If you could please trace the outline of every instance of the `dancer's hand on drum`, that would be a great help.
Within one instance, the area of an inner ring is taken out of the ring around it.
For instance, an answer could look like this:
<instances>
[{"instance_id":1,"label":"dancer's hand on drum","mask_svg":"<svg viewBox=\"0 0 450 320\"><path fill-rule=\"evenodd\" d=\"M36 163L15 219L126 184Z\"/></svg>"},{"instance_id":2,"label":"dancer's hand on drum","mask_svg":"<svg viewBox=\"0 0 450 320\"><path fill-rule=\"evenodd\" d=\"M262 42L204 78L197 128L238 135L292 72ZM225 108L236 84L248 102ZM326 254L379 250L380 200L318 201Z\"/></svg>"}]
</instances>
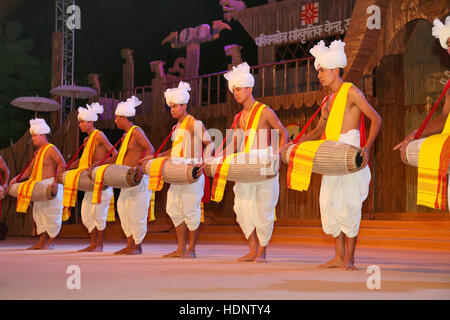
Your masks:
<instances>
[{"instance_id":1,"label":"dancer's hand on drum","mask_svg":"<svg viewBox=\"0 0 450 320\"><path fill-rule=\"evenodd\" d=\"M17 183L17 179L18 181L17 177L18 176L14 177L14 178L10 180L9 185L9 186L15 183Z\"/></svg>"},{"instance_id":2,"label":"dancer's hand on drum","mask_svg":"<svg viewBox=\"0 0 450 320\"><path fill-rule=\"evenodd\" d=\"M290 140L289 142L282 147L279 151L280 154L287 152L288 148L293 145L293 141Z\"/></svg>"},{"instance_id":3,"label":"dancer's hand on drum","mask_svg":"<svg viewBox=\"0 0 450 320\"><path fill-rule=\"evenodd\" d=\"M417 131L418 130L414 130L411 134L406 137L405 138L405 139L394 147L393 150L397 150L401 148L405 145L409 144L411 142L415 139L415 135Z\"/></svg>"},{"instance_id":4,"label":"dancer's hand on drum","mask_svg":"<svg viewBox=\"0 0 450 320\"><path fill-rule=\"evenodd\" d=\"M363 158L363 161L361 165L361 168L363 168L368 164L369 160L370 151L367 147L363 147L360 152L361 157Z\"/></svg>"},{"instance_id":5,"label":"dancer's hand on drum","mask_svg":"<svg viewBox=\"0 0 450 320\"><path fill-rule=\"evenodd\" d=\"M54 195L58 194L57 193L58 188L57 183L55 180L51 185L51 193Z\"/></svg>"},{"instance_id":6,"label":"dancer's hand on drum","mask_svg":"<svg viewBox=\"0 0 450 320\"><path fill-rule=\"evenodd\" d=\"M143 167L147 161L154 159L154 155L150 155L148 156L147 156L137 161L142 165Z\"/></svg>"},{"instance_id":7,"label":"dancer's hand on drum","mask_svg":"<svg viewBox=\"0 0 450 320\"><path fill-rule=\"evenodd\" d=\"M196 177L195 177L196 179L200 177L203 174L205 166L205 162L200 163L202 164L195 166L198 168L196 173Z\"/></svg>"},{"instance_id":8,"label":"dancer's hand on drum","mask_svg":"<svg viewBox=\"0 0 450 320\"><path fill-rule=\"evenodd\" d=\"M87 170L88 177L92 179L90 180L94 180L95 177L93 175L93 171L95 167L93 163Z\"/></svg>"}]
</instances>

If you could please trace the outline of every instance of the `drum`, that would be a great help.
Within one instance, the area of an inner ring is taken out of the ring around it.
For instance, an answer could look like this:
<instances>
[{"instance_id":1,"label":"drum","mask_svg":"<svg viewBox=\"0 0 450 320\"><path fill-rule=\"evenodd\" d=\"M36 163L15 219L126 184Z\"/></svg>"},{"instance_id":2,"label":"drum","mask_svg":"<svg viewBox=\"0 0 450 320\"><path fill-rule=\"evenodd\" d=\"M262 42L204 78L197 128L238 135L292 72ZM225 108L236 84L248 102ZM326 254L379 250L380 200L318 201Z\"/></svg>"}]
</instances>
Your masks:
<instances>
[{"instance_id":1,"label":"drum","mask_svg":"<svg viewBox=\"0 0 450 320\"><path fill-rule=\"evenodd\" d=\"M192 164L188 163L184 163L183 161L179 161L171 159L167 159L164 163L162 170L162 175L163 181L170 184L179 185L184 185L193 183L198 181L199 177L195 178L197 171L197 167ZM145 162L144 169L144 173L150 176L150 167L153 160Z\"/></svg>"},{"instance_id":2,"label":"drum","mask_svg":"<svg viewBox=\"0 0 450 320\"><path fill-rule=\"evenodd\" d=\"M57 193L52 194L51 187L51 183L40 181L36 183L31 196L31 200L32 202L39 201L45 201L52 200L56 197ZM11 184L8 190L8 194L13 197L17 198L19 190L20 185L25 182L20 182L22 183L15 183ZM57 183L57 188L60 186Z\"/></svg>"},{"instance_id":3,"label":"drum","mask_svg":"<svg viewBox=\"0 0 450 320\"><path fill-rule=\"evenodd\" d=\"M127 188L134 187L140 184L143 176L143 170L139 167L132 167L124 165L120 165L112 164L105 169L103 179L103 186L109 186L115 188ZM95 167L92 172L91 179L95 181L95 177L99 167Z\"/></svg>"},{"instance_id":4,"label":"drum","mask_svg":"<svg viewBox=\"0 0 450 320\"><path fill-rule=\"evenodd\" d=\"M336 141L326 141L321 144L316 153L313 165L312 171L318 174L330 176L338 176L356 172L362 169L361 166L364 160L360 153L360 149L348 144ZM284 163L289 164L290 153L295 145L291 145L282 152L282 159Z\"/></svg>"},{"instance_id":5,"label":"drum","mask_svg":"<svg viewBox=\"0 0 450 320\"><path fill-rule=\"evenodd\" d=\"M252 150L248 153L238 153L229 166L227 181L231 181L245 183L261 182L275 177L279 171L280 159L278 155L273 156L272 148L270 148L264 149ZM214 178L219 164L223 163L223 157L209 158L205 162L205 172L207 176Z\"/></svg>"},{"instance_id":6,"label":"drum","mask_svg":"<svg viewBox=\"0 0 450 320\"><path fill-rule=\"evenodd\" d=\"M423 138L421 139L413 140L408 144L401 147L400 152L400 156L403 163L416 167L418 167L419 158L419 154L423 141L427 138ZM450 174L450 166L446 173Z\"/></svg>"},{"instance_id":7,"label":"drum","mask_svg":"<svg viewBox=\"0 0 450 320\"><path fill-rule=\"evenodd\" d=\"M80 173L80 175L78 183L78 190L92 192L94 189L94 185L95 181L91 179L91 178L88 173L88 170L85 170ZM57 177L57 182L64 185L66 175L67 171L65 172L60 172ZM104 185L103 189L104 190L108 187Z\"/></svg>"}]
</instances>

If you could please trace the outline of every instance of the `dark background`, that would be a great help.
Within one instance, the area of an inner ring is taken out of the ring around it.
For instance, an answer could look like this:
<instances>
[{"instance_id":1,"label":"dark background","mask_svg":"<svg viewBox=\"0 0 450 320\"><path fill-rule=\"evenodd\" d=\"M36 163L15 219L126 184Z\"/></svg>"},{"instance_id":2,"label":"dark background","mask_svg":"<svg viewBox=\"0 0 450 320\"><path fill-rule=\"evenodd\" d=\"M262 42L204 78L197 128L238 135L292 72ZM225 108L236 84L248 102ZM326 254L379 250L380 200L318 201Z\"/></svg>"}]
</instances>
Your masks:
<instances>
[{"instance_id":1,"label":"dark background","mask_svg":"<svg viewBox=\"0 0 450 320\"><path fill-rule=\"evenodd\" d=\"M99 73L103 91L116 90L121 89L122 69L123 60L120 55L120 50L125 47L134 50L135 72L135 86L149 85L153 76L149 63L154 60L166 61L165 69L171 68L176 57L185 56L186 48L172 49L169 44L161 45L162 40L173 31L180 31L185 28L207 23L211 26L214 20L221 20L230 25L231 29L222 31L218 40L201 45L200 67L199 74L205 74L225 70L231 59L225 56L223 49L225 45L236 44L243 46L242 55L244 60L253 65L257 64L257 48L254 42L237 20L225 21L219 0L194 0L190 1L176 0L76 0L81 12L81 29L75 31L75 84L80 85L88 85L87 78L88 73ZM28 120L34 117L34 113L10 106L10 102L17 97L38 95L48 97L50 88L51 35L55 30L55 0L0 0L0 149L9 146L10 140L17 141L29 127ZM265 4L268 0L245 0L247 8Z\"/></svg>"}]
</instances>

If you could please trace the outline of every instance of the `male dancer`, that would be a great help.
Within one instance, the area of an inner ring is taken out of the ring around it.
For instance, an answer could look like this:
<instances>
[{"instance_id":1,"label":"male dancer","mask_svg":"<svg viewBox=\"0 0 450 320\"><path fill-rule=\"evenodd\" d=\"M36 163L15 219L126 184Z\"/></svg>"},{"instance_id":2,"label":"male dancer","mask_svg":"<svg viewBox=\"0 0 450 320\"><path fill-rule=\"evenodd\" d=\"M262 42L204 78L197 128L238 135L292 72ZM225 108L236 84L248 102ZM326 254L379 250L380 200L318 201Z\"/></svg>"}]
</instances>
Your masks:
<instances>
[{"instance_id":1,"label":"male dancer","mask_svg":"<svg viewBox=\"0 0 450 320\"><path fill-rule=\"evenodd\" d=\"M248 153L253 152L260 154L267 152L268 148L276 158L281 149L288 141L288 133L273 110L269 107L256 101L253 96L254 79L250 72L250 67L245 61L224 75L228 82L229 89L233 94L236 102L243 106L243 111L239 119L237 126L239 130L234 132L232 142L225 150L225 154L229 155L238 150ZM279 196L279 179L278 175L263 182L251 183L236 183L233 189L235 196L234 209L237 221L249 243L249 253L237 259L238 262L249 262L266 263L266 249L269 243L273 230L275 215L275 209ZM272 130L277 130L281 140L278 148L278 141L272 141Z\"/></svg>"},{"instance_id":2,"label":"male dancer","mask_svg":"<svg viewBox=\"0 0 450 320\"><path fill-rule=\"evenodd\" d=\"M197 258L195 249L198 238L201 215L201 203L203 195L205 180L203 173L204 163L202 159L211 157L214 150L214 145L209 134L201 121L188 114L187 107L190 97L189 92L191 88L188 83L181 81L177 88L169 89L165 90L165 97L167 105L169 106L172 117L177 120L176 129L172 134L173 140L172 147L166 151L158 155L158 157L171 157L173 161L177 161L183 163L190 163L198 166L197 176L199 180L191 184L181 185L175 185L171 184L167 194L166 212L170 217L175 226L178 245L177 250L164 256L165 257L181 257L185 259ZM187 228L189 231L189 245L186 252L186 234ZM202 156L202 145L206 146L204 154Z\"/></svg>"},{"instance_id":3,"label":"male dancer","mask_svg":"<svg viewBox=\"0 0 450 320\"><path fill-rule=\"evenodd\" d=\"M72 171L75 173L79 170L86 170L95 163L101 161L109 152L112 148L112 156L116 156L117 152L112 146L103 132L95 128L94 124L98 119L98 114L103 114L103 106L97 103L93 103L85 108L82 107L78 108L78 117L80 130L88 135L85 141L85 146L82 154L80 158L72 163L71 167L66 170L77 169ZM103 252L103 236L106 224L110 202L113 196L113 188L109 187L101 192L101 202L97 203L93 203L93 191L89 192L85 191L81 207L81 215L83 223L89 231L91 244L78 252ZM71 188L66 185L77 187L75 183L69 183L74 179L68 179L68 174L66 174L66 182L64 190L64 200L66 200L66 193L68 198L72 197L76 198L76 192L70 192Z\"/></svg>"},{"instance_id":4,"label":"male dancer","mask_svg":"<svg viewBox=\"0 0 450 320\"><path fill-rule=\"evenodd\" d=\"M347 60L344 48L345 44L341 40L332 42L329 49L322 40L314 47L310 51L315 58L315 67L318 72L318 78L322 86L329 90L330 96L326 105L322 108L321 117L316 127L310 132L301 137L300 142L323 139L337 140L360 148L360 128L361 112L371 120L370 132L366 144L362 147L361 154L366 160L362 163L363 169L355 173L339 176L323 176L321 186L319 200L322 225L324 232L333 236L335 245L335 258L319 267L326 268L333 268L342 267L347 270L355 270L354 261L354 255L360 223L362 203L367 198L371 178L370 169L367 165L370 151L381 127L381 119L377 112L372 108L365 98L362 92L350 83L344 83L341 77L347 64ZM345 248L346 240L348 240L347 248Z\"/></svg>"},{"instance_id":5,"label":"male dancer","mask_svg":"<svg viewBox=\"0 0 450 320\"><path fill-rule=\"evenodd\" d=\"M58 173L63 170L66 164L59 150L53 145L48 142L47 135L51 132L44 119L36 119L30 120L30 132L32 136L32 143L38 148L31 164L25 171L19 181L17 176L10 181L10 184L16 183L29 179L20 186L17 202L17 212L26 213L35 183L40 181L45 184L52 186L52 193L57 194L55 198L51 200L34 202L33 207L33 218L36 224L39 237L39 242L27 249L32 250L53 249L53 243L61 228L63 204L62 202L63 192L62 186L58 186L55 179Z\"/></svg>"},{"instance_id":6,"label":"male dancer","mask_svg":"<svg viewBox=\"0 0 450 320\"><path fill-rule=\"evenodd\" d=\"M134 255L142 253L142 249L141 244L147 232L147 222L148 210L152 193L148 189L148 185L149 179L148 175L144 175L140 184L134 187L121 190L117 204L117 208L122 228L127 238L127 246L114 254L121 254ZM125 131L124 139L117 155L104 163L112 163L134 167L140 167L139 160L154 153L154 149L152 145L141 128L133 124L135 115L135 108L142 103L137 97L133 96L124 102L119 103L115 112L115 121L117 128Z\"/></svg>"}]
</instances>

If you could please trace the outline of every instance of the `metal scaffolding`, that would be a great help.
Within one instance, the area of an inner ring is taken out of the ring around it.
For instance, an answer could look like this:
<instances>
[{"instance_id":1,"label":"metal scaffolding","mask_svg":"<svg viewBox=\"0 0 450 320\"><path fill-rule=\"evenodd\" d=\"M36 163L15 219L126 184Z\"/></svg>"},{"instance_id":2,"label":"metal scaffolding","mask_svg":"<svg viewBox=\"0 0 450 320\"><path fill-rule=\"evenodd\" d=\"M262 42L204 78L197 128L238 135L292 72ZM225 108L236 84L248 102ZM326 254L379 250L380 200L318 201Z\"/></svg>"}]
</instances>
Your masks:
<instances>
[{"instance_id":1,"label":"metal scaffolding","mask_svg":"<svg viewBox=\"0 0 450 320\"><path fill-rule=\"evenodd\" d=\"M56 32L60 32L62 36L62 50L61 54L62 58L61 79L60 85L74 85L74 78L75 34L75 28L69 29L67 25L68 18L72 17L72 13L67 12L69 7L75 5L75 0L55 0L56 8ZM61 97L62 109L61 115L63 121L71 110L74 102L72 97Z\"/></svg>"}]
</instances>

